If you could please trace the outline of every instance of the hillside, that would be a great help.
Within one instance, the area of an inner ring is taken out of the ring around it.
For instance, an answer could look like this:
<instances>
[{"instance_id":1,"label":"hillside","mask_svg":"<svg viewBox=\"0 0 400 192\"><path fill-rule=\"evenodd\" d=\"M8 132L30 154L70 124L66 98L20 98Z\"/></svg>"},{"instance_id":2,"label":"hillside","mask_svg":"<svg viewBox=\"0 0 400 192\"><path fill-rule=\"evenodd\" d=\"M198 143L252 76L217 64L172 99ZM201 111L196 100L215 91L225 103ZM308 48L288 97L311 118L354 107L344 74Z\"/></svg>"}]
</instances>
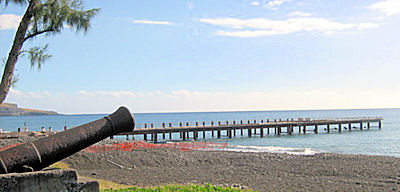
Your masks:
<instances>
[{"instance_id":1,"label":"hillside","mask_svg":"<svg viewBox=\"0 0 400 192\"><path fill-rule=\"evenodd\" d=\"M54 115L59 113L52 111L37 110L33 109L19 108L18 107L16 104L4 103L2 104L0 104L0 116L18 116L37 115Z\"/></svg>"}]
</instances>

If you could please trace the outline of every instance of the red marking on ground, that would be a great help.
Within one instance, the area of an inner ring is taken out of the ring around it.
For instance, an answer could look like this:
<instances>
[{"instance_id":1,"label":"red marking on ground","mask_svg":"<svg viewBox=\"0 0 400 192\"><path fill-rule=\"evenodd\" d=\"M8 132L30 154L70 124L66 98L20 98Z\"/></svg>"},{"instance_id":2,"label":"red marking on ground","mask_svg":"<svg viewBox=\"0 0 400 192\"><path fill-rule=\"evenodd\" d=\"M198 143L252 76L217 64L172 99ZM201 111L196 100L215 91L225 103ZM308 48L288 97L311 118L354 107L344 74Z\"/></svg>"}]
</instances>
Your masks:
<instances>
[{"instance_id":1,"label":"red marking on ground","mask_svg":"<svg viewBox=\"0 0 400 192\"><path fill-rule=\"evenodd\" d=\"M24 144L22 143L18 143L16 144L12 144L7 146L1 147L0 146L0 151L2 151L13 147L17 146L21 144Z\"/></svg>"},{"instance_id":2,"label":"red marking on ground","mask_svg":"<svg viewBox=\"0 0 400 192\"><path fill-rule=\"evenodd\" d=\"M225 143L221 143L203 142L187 142L169 143L159 144L149 143L142 141L134 141L136 142L118 143L113 144L93 145L88 147L83 150L86 152L91 152L91 153L111 151L115 150L124 151L130 151L142 148L149 148L153 149L166 148L171 148L178 149L182 151L188 151L202 149L212 150L215 149L220 149L224 148L229 144Z\"/></svg>"}]
</instances>

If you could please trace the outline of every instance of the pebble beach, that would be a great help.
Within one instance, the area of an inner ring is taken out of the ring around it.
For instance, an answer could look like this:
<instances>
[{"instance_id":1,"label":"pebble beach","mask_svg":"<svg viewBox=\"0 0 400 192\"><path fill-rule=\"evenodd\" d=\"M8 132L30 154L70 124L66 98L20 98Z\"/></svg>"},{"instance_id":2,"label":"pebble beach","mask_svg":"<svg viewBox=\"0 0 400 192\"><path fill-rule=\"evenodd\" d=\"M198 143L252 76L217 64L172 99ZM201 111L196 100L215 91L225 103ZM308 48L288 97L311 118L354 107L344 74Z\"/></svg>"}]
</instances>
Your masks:
<instances>
[{"instance_id":1,"label":"pebble beach","mask_svg":"<svg viewBox=\"0 0 400 192\"><path fill-rule=\"evenodd\" d=\"M208 183L216 185L241 187L261 191L400 191L400 158L385 156L354 155L327 153L320 153L313 155L296 155L269 153L236 152L222 151L184 151L176 149L153 149L143 148L130 151L108 151L95 153L82 151L67 158L62 161L78 171L79 175L100 179L108 180L122 184L140 186L153 186L169 184L204 184ZM17 139L0 139L0 147L29 140L33 138ZM98 144L105 144L122 141L103 140Z\"/></svg>"}]
</instances>

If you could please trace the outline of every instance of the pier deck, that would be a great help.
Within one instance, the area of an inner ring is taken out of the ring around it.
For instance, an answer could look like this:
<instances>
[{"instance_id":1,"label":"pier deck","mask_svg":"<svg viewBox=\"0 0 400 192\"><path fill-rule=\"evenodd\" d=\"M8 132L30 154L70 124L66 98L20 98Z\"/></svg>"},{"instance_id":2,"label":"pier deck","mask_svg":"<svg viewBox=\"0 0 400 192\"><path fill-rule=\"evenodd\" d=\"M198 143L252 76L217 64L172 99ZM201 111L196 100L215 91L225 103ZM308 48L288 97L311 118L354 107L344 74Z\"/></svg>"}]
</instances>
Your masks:
<instances>
[{"instance_id":1,"label":"pier deck","mask_svg":"<svg viewBox=\"0 0 400 192\"><path fill-rule=\"evenodd\" d=\"M130 134L134 140L135 135L143 135L143 140L150 140L156 142L162 138L163 140L167 139L166 134L170 140L173 133L178 134L180 139L185 140L190 139L190 134L192 139L196 140L201 138L205 139L211 137L222 138L222 132L226 133L224 136L228 138L239 136L244 136L251 137L256 135L261 137L272 134L278 135L285 134L303 134L312 133L317 134L322 132L326 133L335 132L370 129L371 128L382 128L382 122L383 118L375 117L364 117L362 118L347 118L325 119L316 119L304 118L281 120L281 119L253 121L218 121L216 122L212 121L207 123L205 122L196 122L191 125L187 122L184 124L179 122L179 126L172 126L172 123L162 123L161 126L154 127L154 124L144 124L144 128L136 128L131 132L125 132L118 135L126 135L127 139L129 139ZM146 137L150 134L150 138Z\"/></svg>"}]
</instances>

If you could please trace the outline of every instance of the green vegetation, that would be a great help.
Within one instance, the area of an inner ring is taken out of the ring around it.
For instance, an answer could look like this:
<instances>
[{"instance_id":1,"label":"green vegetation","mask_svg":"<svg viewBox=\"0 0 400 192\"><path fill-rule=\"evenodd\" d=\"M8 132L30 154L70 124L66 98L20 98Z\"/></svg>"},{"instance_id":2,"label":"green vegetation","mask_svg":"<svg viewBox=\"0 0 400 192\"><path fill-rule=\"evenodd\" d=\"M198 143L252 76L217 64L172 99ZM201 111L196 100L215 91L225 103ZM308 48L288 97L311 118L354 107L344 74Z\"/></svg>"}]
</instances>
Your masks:
<instances>
[{"instance_id":1,"label":"green vegetation","mask_svg":"<svg viewBox=\"0 0 400 192\"><path fill-rule=\"evenodd\" d=\"M247 190L249 189L244 190L236 188L215 186L210 184L202 185L170 185L154 187L144 187L144 188L126 185L120 184L110 181L88 177L84 177L92 180L97 180L99 183L101 192L255 192L252 190ZM67 169L71 167L63 162L58 162L51 165L50 167L54 168ZM78 176L81 177L83 176Z\"/></svg>"},{"instance_id":2,"label":"green vegetation","mask_svg":"<svg viewBox=\"0 0 400 192\"><path fill-rule=\"evenodd\" d=\"M106 180L93 178L91 177L84 177L92 180L96 180L99 184L100 188L101 191L105 190L109 190L113 189L116 190L121 189L125 189L130 188L135 186L133 186L121 184ZM82 177L81 175L80 177Z\"/></svg>"},{"instance_id":3,"label":"green vegetation","mask_svg":"<svg viewBox=\"0 0 400 192\"><path fill-rule=\"evenodd\" d=\"M71 167L69 165L63 162L60 161L53 164L49 166L52 168L64 169L68 169Z\"/></svg>"},{"instance_id":4,"label":"green vegetation","mask_svg":"<svg viewBox=\"0 0 400 192\"><path fill-rule=\"evenodd\" d=\"M31 67L40 69L42 66L51 56L47 51L48 45L40 46L34 46L28 49L23 49L23 46L26 41L35 39L40 36L47 35L47 36L61 33L65 27L71 28L77 31L82 31L86 32L90 29L92 19L99 11L99 9L92 9L86 10L84 9L82 0L0 0L0 5L5 6L2 10L10 4L21 5L25 6L26 10L22 17L15 34L14 40L7 58L4 61L4 70L0 85L0 105L4 101L9 91L11 85L13 87L18 80L18 75L14 75L16 64L20 56L28 55L30 61Z\"/></svg>"},{"instance_id":5,"label":"green vegetation","mask_svg":"<svg viewBox=\"0 0 400 192\"><path fill-rule=\"evenodd\" d=\"M228 187L222 187L216 186L209 184L205 184L207 185L170 185L157 187L141 188L137 187L133 187L122 189L110 189L100 190L103 192L244 192L242 191L248 192L252 192L252 190L244 190L236 188Z\"/></svg>"}]
</instances>

